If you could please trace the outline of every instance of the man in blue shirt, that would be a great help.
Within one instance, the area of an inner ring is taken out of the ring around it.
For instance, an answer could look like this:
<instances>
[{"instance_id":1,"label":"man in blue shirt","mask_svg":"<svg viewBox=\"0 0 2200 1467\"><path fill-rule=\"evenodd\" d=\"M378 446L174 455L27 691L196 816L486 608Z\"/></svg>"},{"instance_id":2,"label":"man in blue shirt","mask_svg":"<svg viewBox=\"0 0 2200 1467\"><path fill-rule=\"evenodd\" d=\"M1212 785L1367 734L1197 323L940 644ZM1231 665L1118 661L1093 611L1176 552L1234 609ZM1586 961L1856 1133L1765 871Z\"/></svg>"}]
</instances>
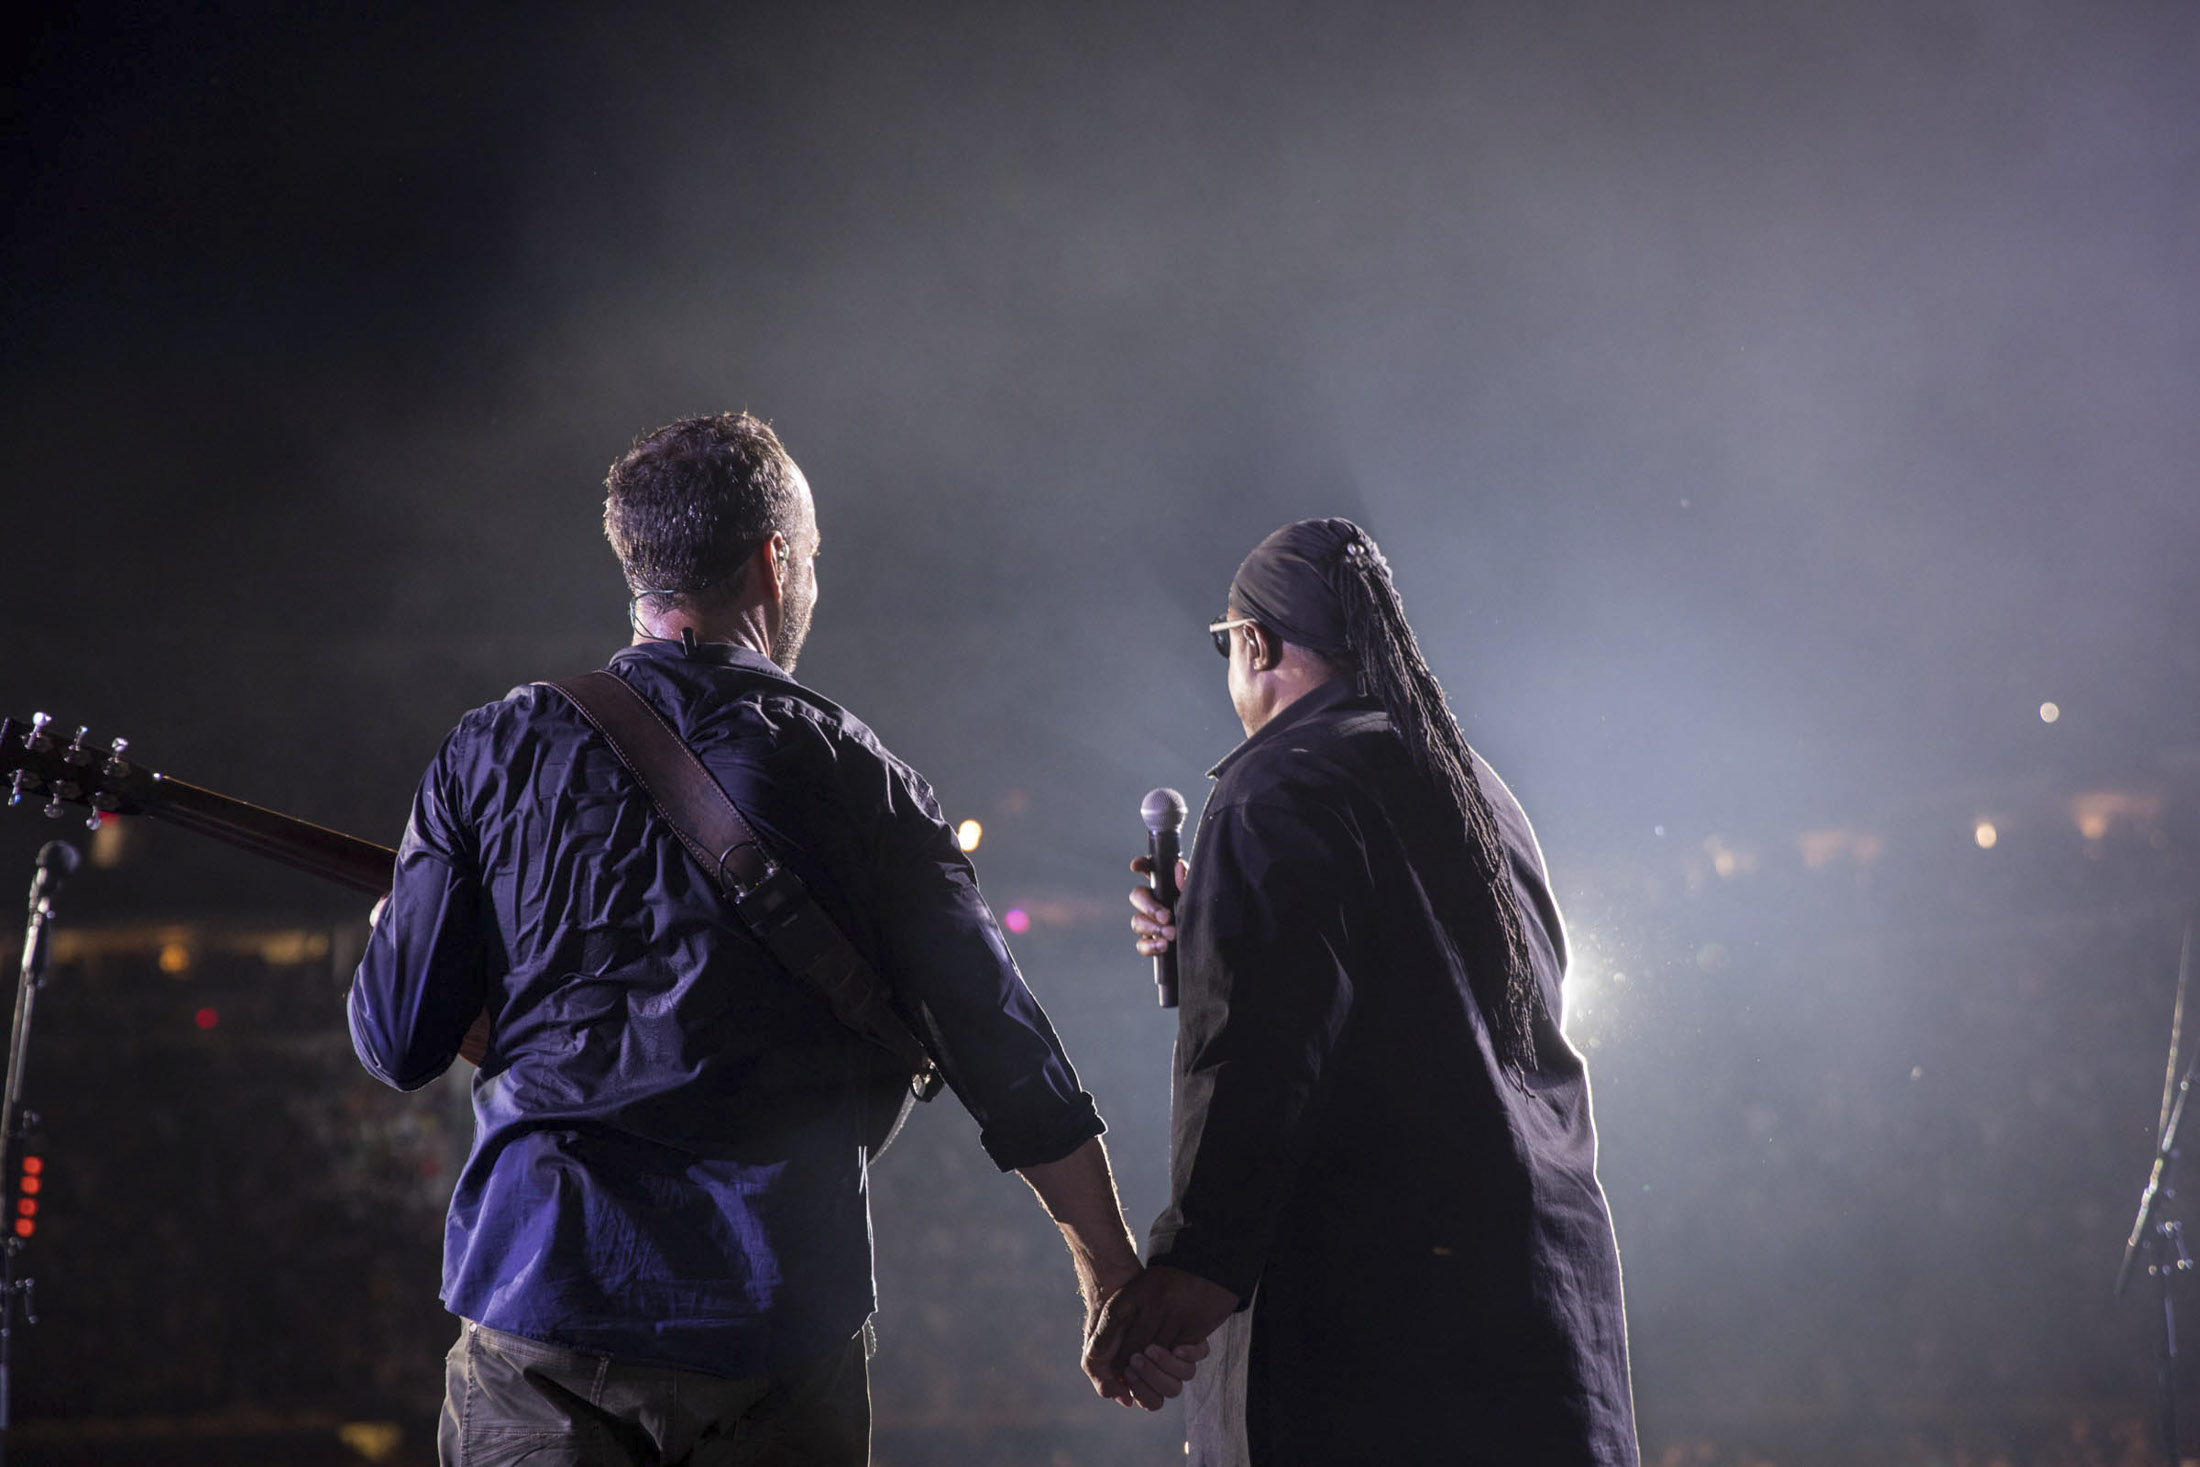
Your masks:
<instances>
[{"instance_id":1,"label":"man in blue shirt","mask_svg":"<svg viewBox=\"0 0 2200 1467\"><path fill-rule=\"evenodd\" d=\"M440 1443L446 1463L866 1462L865 1324L873 1308L866 1159L881 1055L746 929L610 748L561 694L536 684L465 716L422 780L381 915L349 993L354 1047L371 1072L400 1089L426 1084L462 1054L474 1062L475 1141L449 1207L442 1298L466 1322L450 1354ZM853 716L791 679L817 597L818 530L808 486L768 425L735 414L682 420L643 438L610 471L604 523L631 590L636 639L610 667L664 717L892 990L895 1007L974 1118L989 1156L1028 1179L1068 1241L1089 1314L1139 1271L1100 1140L1102 1122L1014 961L928 786ZM1113 1390L1155 1408L1197 1356L1156 1354L1155 1366Z\"/></svg>"}]
</instances>

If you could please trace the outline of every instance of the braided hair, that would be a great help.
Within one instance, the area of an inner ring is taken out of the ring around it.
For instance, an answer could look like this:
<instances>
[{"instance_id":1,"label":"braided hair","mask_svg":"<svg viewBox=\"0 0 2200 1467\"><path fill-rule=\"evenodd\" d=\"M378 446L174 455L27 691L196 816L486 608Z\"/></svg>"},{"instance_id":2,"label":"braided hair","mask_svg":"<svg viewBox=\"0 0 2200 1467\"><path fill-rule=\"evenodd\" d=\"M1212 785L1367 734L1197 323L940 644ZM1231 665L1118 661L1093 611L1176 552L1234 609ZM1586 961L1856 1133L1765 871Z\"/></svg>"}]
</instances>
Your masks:
<instances>
[{"instance_id":1,"label":"braided hair","mask_svg":"<svg viewBox=\"0 0 2200 1467\"><path fill-rule=\"evenodd\" d=\"M1462 954L1498 1060L1518 1083L1536 1066L1535 1027L1545 1010L1529 953L1527 935L1497 818L1477 774L1474 756L1406 617L1386 561L1367 532L1347 519L1303 521L1275 533L1246 560L1232 586L1232 600L1284 638L1355 671L1360 692L1380 702L1418 770L1461 822L1472 878L1459 892L1464 930L1485 935L1478 950Z\"/></svg>"}]
</instances>

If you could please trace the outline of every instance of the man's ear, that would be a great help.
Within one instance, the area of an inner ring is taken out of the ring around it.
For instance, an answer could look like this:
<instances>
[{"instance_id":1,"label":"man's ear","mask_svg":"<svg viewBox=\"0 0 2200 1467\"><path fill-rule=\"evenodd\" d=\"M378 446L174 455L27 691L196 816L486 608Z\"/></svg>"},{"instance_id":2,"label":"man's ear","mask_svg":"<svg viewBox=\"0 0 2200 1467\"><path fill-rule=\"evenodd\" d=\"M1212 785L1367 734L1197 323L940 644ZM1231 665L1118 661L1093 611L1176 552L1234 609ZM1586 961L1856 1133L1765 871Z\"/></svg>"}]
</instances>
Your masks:
<instances>
[{"instance_id":1,"label":"man's ear","mask_svg":"<svg viewBox=\"0 0 2200 1467\"><path fill-rule=\"evenodd\" d=\"M784 599L785 579L790 562L790 548L783 533L774 532L758 550L757 555L760 560L761 584L769 600L775 604Z\"/></svg>"},{"instance_id":2,"label":"man's ear","mask_svg":"<svg viewBox=\"0 0 2200 1467\"><path fill-rule=\"evenodd\" d=\"M1248 641L1248 659L1250 668L1258 673L1272 671L1280 661L1280 643L1267 628L1257 623L1251 623L1243 629Z\"/></svg>"}]
</instances>

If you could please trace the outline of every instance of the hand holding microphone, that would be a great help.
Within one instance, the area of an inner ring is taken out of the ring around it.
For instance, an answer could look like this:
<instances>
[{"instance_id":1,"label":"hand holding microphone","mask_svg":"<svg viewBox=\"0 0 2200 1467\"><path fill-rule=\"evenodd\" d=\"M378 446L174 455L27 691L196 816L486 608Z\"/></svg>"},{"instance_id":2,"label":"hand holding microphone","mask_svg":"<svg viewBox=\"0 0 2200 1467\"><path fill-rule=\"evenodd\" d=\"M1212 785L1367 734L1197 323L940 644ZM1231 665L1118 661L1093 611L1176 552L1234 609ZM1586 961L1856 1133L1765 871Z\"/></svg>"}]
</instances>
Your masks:
<instances>
[{"instance_id":1,"label":"hand holding microphone","mask_svg":"<svg viewBox=\"0 0 2200 1467\"><path fill-rule=\"evenodd\" d=\"M1176 939L1173 911L1158 900L1152 884L1148 883L1132 889L1130 897L1134 912L1131 922L1137 950L1142 956L1157 957L1169 948ZM1151 876L1153 862L1149 857L1141 856L1130 862L1130 870L1142 876ZM1178 880L1181 885L1187 869L1181 859L1178 863Z\"/></svg>"},{"instance_id":2,"label":"hand holding microphone","mask_svg":"<svg viewBox=\"0 0 2200 1467\"><path fill-rule=\"evenodd\" d=\"M1132 890L1130 899L1135 911L1131 922L1139 953L1153 958L1160 1007L1176 1007L1177 992L1175 911L1186 869L1179 857L1179 832L1188 809L1182 796L1171 788L1151 791L1142 804L1142 816L1149 832L1149 853L1131 863L1134 871L1149 877L1149 885Z\"/></svg>"}]
</instances>

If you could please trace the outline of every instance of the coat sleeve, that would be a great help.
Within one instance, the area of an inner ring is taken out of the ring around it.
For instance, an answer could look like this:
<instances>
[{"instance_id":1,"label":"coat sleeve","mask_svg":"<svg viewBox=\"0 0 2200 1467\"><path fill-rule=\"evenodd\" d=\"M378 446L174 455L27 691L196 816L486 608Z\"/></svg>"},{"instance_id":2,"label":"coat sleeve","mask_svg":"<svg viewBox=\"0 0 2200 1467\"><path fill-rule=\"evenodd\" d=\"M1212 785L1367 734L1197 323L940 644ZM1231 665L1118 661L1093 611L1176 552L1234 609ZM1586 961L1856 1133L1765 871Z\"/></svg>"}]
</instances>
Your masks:
<instances>
[{"instance_id":1,"label":"coat sleeve","mask_svg":"<svg viewBox=\"0 0 2200 1467\"><path fill-rule=\"evenodd\" d=\"M483 958L481 885L472 849L456 813L462 728L448 739L420 785L397 857L389 901L354 974L346 1005L354 1050L370 1073L395 1088L410 1090L430 1082L449 1067L469 1026L486 1004L487 986Z\"/></svg>"},{"instance_id":2,"label":"coat sleeve","mask_svg":"<svg viewBox=\"0 0 2200 1467\"><path fill-rule=\"evenodd\" d=\"M1029 989L927 783L888 755L881 771L888 787L887 836L880 846L881 933L888 957L882 972L902 1012L939 1066L943 1078L980 1127L980 1144L1002 1171L1059 1160L1105 1128L1041 1005Z\"/></svg>"},{"instance_id":3,"label":"coat sleeve","mask_svg":"<svg viewBox=\"0 0 2200 1467\"><path fill-rule=\"evenodd\" d=\"M1348 914L1365 879L1359 841L1346 817L1311 801L1258 800L1226 807L1204 821L1183 900L1179 960L1181 993L1170 1201L1150 1235L1149 1262L1184 1268L1250 1299L1300 1167L1326 1064L1351 1013L1354 992L1347 974Z\"/></svg>"}]
</instances>

